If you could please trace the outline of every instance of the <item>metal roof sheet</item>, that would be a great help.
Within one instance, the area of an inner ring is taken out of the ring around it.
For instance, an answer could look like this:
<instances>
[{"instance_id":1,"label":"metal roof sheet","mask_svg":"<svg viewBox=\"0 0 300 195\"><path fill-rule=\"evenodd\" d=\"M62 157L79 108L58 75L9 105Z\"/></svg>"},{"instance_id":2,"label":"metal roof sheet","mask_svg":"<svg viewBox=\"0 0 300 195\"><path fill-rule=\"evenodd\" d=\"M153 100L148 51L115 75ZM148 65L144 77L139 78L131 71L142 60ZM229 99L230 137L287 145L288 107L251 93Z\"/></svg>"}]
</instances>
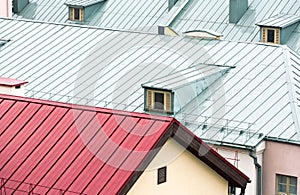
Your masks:
<instances>
[{"instance_id":1,"label":"metal roof sheet","mask_svg":"<svg viewBox=\"0 0 300 195\"><path fill-rule=\"evenodd\" d=\"M1 95L0 102L2 113L0 129L1 137L1 153L0 166L1 190L5 189L7 194L26 192L42 194L63 192L69 194L116 194L126 183L160 138L166 132L173 120L166 117L159 117L136 113L129 113L113 110L80 106L5 96ZM121 166L129 160L130 166ZM141 152L135 151L136 147Z\"/></svg>"},{"instance_id":2,"label":"metal roof sheet","mask_svg":"<svg viewBox=\"0 0 300 195\"><path fill-rule=\"evenodd\" d=\"M255 25L255 24L273 17L287 14L288 18L284 19L284 17L277 21L279 26L285 26L285 22L287 25L291 22L297 21L300 15L300 2L296 0L284 0L280 1L274 0L255 0L249 1L249 7L237 24L229 23L229 0L214 0L210 1L202 0L189 0L188 4L184 8L170 26L177 32L183 32L201 29L208 29L222 34L224 40L229 40L247 42L257 42L260 40L259 27ZM300 52L300 44L299 27L292 34L287 45L299 54Z\"/></svg>"},{"instance_id":3,"label":"metal roof sheet","mask_svg":"<svg viewBox=\"0 0 300 195\"><path fill-rule=\"evenodd\" d=\"M291 25L299 22L300 20L300 16L290 15L286 15L281 14L277 15L262 21L256 24L260 26L275 27L284 28Z\"/></svg>"},{"instance_id":4,"label":"metal roof sheet","mask_svg":"<svg viewBox=\"0 0 300 195\"><path fill-rule=\"evenodd\" d=\"M1 183L0 190L8 194L22 193L31 194L54 194L58 193L75 194L123 194L125 186L129 186L136 181L141 173L151 161L153 156L157 154L158 150L171 136L185 144L191 139L194 146L205 148L208 154L194 155L196 156L228 181L230 185L245 188L249 178L241 172L184 127L172 118L152 115L68 104L4 95L0 95L1 120L0 127L1 142L0 175Z\"/></svg>"},{"instance_id":5,"label":"metal roof sheet","mask_svg":"<svg viewBox=\"0 0 300 195\"><path fill-rule=\"evenodd\" d=\"M3 49L0 54L1 76L15 78L28 81L26 96L65 102L70 102L131 111L143 112L144 94L141 84L171 75L176 72L180 72L188 68L203 64L224 64L235 67L217 81L208 85L207 90L202 93L193 101L186 105L182 105L180 113L175 113L175 117L191 129L195 134L204 139L245 146L254 146L263 138L261 134L272 137L284 138L293 142L300 142L298 129L299 113L299 76L298 71L300 63L298 55L283 46L272 46L263 44L171 37L141 33L134 33L99 29L89 27L7 19L0 19L0 37L12 40Z\"/></svg>"},{"instance_id":6,"label":"metal roof sheet","mask_svg":"<svg viewBox=\"0 0 300 195\"><path fill-rule=\"evenodd\" d=\"M165 13L168 8L167 1L156 0L152 1L145 0L141 1L131 0L109 0L95 5L95 10L90 17L86 18L84 22L80 22L80 24L117 29L123 29L150 32L157 32L156 24L160 17ZM17 18L32 19L40 21L63 23L68 23L68 7L63 4L71 2L64 0L60 1L54 0L33 0L19 13L13 16ZM100 0L78 1L76 0L75 3L79 5L86 5L93 3Z\"/></svg>"},{"instance_id":7,"label":"metal roof sheet","mask_svg":"<svg viewBox=\"0 0 300 195\"><path fill-rule=\"evenodd\" d=\"M222 76L223 72L229 71L230 67L226 67L214 65L208 65L202 64L204 65L199 65L196 67L190 67L181 71L172 73L165 76L161 78L158 78L152 81L147 82L141 85L144 87L169 90L174 90L179 88L190 84L198 80L205 80L207 76L208 77L214 75L216 75L217 78Z\"/></svg>"},{"instance_id":8,"label":"metal roof sheet","mask_svg":"<svg viewBox=\"0 0 300 195\"><path fill-rule=\"evenodd\" d=\"M80 6L84 7L93 5L101 2L105 1L107 0L69 0L65 2L65 5L74 6Z\"/></svg>"},{"instance_id":9,"label":"metal roof sheet","mask_svg":"<svg viewBox=\"0 0 300 195\"><path fill-rule=\"evenodd\" d=\"M214 0L210 1L204 0L180 0L172 10L168 11L167 1L156 0L152 1L141 0L137 1L131 0L128 1L116 0L114 1L106 1L99 5L94 13L82 24L118 29L127 29L140 31L158 33L157 25L170 25L177 33L202 29L213 31L224 35L224 40L229 40L247 42L257 42L260 40L259 29L255 24L259 22L275 16L279 14L300 16L300 2L297 0L255 0L249 1L249 7L244 15L237 24L229 23L229 0ZM62 22L66 23L68 20L68 11L67 7L63 5L66 1L44 0L33 0L21 13L15 14L14 17L53 22ZM287 44L291 48L298 53L300 53L300 26L292 34Z\"/></svg>"}]
</instances>

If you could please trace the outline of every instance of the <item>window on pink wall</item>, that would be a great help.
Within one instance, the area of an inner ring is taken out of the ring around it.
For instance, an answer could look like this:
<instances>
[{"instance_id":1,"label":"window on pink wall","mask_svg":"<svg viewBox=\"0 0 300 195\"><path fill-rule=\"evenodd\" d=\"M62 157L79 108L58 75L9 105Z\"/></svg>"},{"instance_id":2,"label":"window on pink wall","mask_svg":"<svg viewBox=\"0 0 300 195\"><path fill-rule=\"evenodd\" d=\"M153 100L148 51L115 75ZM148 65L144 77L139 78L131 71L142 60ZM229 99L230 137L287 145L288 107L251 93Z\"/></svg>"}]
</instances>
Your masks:
<instances>
[{"instance_id":1,"label":"window on pink wall","mask_svg":"<svg viewBox=\"0 0 300 195\"><path fill-rule=\"evenodd\" d=\"M297 195L297 177L290 176L284 175L276 174L276 195Z\"/></svg>"}]
</instances>

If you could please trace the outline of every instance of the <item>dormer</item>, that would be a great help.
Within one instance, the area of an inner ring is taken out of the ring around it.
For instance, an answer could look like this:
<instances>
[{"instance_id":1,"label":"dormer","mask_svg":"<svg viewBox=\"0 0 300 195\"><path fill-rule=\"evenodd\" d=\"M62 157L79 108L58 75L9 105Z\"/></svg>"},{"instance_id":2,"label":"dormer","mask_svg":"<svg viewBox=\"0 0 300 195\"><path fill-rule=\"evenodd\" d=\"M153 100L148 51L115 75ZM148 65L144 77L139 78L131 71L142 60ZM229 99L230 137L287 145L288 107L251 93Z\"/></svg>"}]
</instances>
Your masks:
<instances>
[{"instance_id":1,"label":"dormer","mask_svg":"<svg viewBox=\"0 0 300 195\"><path fill-rule=\"evenodd\" d=\"M264 43L282 44L286 44L290 37L292 32L296 29L298 25L300 20L300 16L290 15L283 15L281 14L262 21L256 24L260 27L260 41Z\"/></svg>"},{"instance_id":2,"label":"dormer","mask_svg":"<svg viewBox=\"0 0 300 195\"><path fill-rule=\"evenodd\" d=\"M6 94L20 96L24 96L25 92L24 91L24 85L28 83L29 82L14 79L8 78L0 77L0 93L2 94Z\"/></svg>"},{"instance_id":3,"label":"dormer","mask_svg":"<svg viewBox=\"0 0 300 195\"><path fill-rule=\"evenodd\" d=\"M145 99L144 104L144 110L147 111L157 112L162 113L173 114L174 96L174 92L171 90L163 88L153 88L148 82L148 85L142 85L144 89L144 95Z\"/></svg>"},{"instance_id":4,"label":"dormer","mask_svg":"<svg viewBox=\"0 0 300 195\"><path fill-rule=\"evenodd\" d=\"M147 112L154 112L172 115L177 113L184 107L196 98L200 94L208 88L212 84L221 77L233 67L220 67L216 65L199 65L199 68L193 67L189 67L180 71L168 75L168 76L161 78L142 84L142 86L144 89L144 110Z\"/></svg>"},{"instance_id":5,"label":"dormer","mask_svg":"<svg viewBox=\"0 0 300 195\"><path fill-rule=\"evenodd\" d=\"M106 0L91 0L87 1L77 0L70 0L66 2L65 5L67 5L69 10L69 20L72 21L79 22L83 22L97 9L99 4L105 1Z\"/></svg>"},{"instance_id":6,"label":"dormer","mask_svg":"<svg viewBox=\"0 0 300 195\"><path fill-rule=\"evenodd\" d=\"M197 30L189 31L182 33L185 34L183 35L187 37L200 38L211 39L220 40L220 39L223 35L219 33L209 30L204 29L202 30Z\"/></svg>"}]
</instances>

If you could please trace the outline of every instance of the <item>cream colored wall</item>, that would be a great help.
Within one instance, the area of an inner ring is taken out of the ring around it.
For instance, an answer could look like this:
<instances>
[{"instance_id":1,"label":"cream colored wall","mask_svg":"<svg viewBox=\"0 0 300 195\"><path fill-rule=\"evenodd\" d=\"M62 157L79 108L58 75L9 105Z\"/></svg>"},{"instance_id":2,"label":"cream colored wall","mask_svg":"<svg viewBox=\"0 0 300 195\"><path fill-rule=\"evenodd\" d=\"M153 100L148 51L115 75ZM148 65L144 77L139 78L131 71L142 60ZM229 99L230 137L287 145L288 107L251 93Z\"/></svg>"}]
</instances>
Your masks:
<instances>
[{"instance_id":1,"label":"cream colored wall","mask_svg":"<svg viewBox=\"0 0 300 195\"><path fill-rule=\"evenodd\" d=\"M22 87L18 89L15 89L15 87L1 86L0 87L0 94L6 94L18 96L24 96L24 86L20 86Z\"/></svg>"},{"instance_id":2,"label":"cream colored wall","mask_svg":"<svg viewBox=\"0 0 300 195\"><path fill-rule=\"evenodd\" d=\"M191 194L216 195L228 195L228 182L209 167L186 150L174 140L169 140L163 147L145 171L131 189L128 194L132 195L137 194L149 195L158 194L186 194L193 195ZM159 185L157 185L157 168L162 167L167 165L167 182Z\"/></svg>"},{"instance_id":3,"label":"cream colored wall","mask_svg":"<svg viewBox=\"0 0 300 195\"><path fill-rule=\"evenodd\" d=\"M9 0L0 0L0 17L11 17L12 15L12 8L11 4L12 4L11 2L13 1Z\"/></svg>"}]
</instances>

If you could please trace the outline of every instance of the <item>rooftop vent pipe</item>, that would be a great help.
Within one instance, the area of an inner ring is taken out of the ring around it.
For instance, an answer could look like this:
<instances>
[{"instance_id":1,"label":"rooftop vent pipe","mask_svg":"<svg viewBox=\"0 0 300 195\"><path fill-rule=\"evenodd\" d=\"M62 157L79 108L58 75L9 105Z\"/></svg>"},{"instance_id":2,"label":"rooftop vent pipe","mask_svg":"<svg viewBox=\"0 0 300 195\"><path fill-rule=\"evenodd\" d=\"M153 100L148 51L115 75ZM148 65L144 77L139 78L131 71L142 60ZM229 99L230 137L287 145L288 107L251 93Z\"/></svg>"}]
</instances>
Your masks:
<instances>
[{"instance_id":1,"label":"rooftop vent pipe","mask_svg":"<svg viewBox=\"0 0 300 195\"><path fill-rule=\"evenodd\" d=\"M230 0L229 9L229 22L232 23L237 23L242 17L248 8L248 0Z\"/></svg>"}]
</instances>

